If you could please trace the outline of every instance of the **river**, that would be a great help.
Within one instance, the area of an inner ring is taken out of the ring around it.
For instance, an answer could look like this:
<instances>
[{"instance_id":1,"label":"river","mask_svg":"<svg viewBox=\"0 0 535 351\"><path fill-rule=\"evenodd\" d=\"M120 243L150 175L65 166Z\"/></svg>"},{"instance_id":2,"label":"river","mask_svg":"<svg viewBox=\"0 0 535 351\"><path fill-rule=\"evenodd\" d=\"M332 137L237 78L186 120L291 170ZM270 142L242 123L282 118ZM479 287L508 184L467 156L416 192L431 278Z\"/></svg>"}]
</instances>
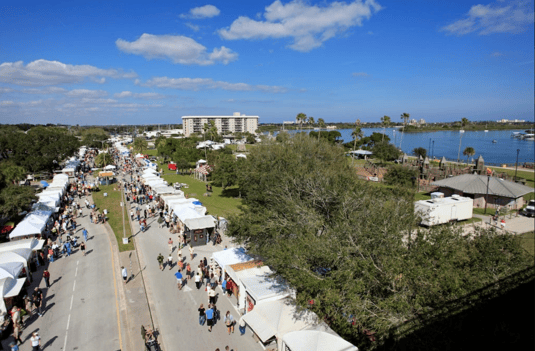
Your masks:
<instances>
[{"instance_id":1,"label":"river","mask_svg":"<svg viewBox=\"0 0 535 351\"><path fill-rule=\"evenodd\" d=\"M465 131L463 134L458 131L443 131L408 133L403 133L396 129L391 128L387 128L384 133L392 139L390 141L410 156L412 154L412 150L418 147L422 147L428 150L428 155L440 159L444 156L449 160L457 160L459 152L459 142L461 142L460 159L464 161L467 159L462 153L466 147L472 147L475 151L474 160L481 155L487 165L515 164L518 150L520 150L518 156L518 161L519 165L525 162L534 162L535 146L535 141L522 140L510 137L513 132L520 132L524 133L524 129L518 130L491 130L487 132L481 131ZM343 141L346 142L353 140L351 136L352 129L340 129ZM375 132L383 133L383 128L362 128L364 136L368 136ZM492 143L495 139L496 143ZM290 131L294 133L297 131Z\"/></svg>"}]
</instances>

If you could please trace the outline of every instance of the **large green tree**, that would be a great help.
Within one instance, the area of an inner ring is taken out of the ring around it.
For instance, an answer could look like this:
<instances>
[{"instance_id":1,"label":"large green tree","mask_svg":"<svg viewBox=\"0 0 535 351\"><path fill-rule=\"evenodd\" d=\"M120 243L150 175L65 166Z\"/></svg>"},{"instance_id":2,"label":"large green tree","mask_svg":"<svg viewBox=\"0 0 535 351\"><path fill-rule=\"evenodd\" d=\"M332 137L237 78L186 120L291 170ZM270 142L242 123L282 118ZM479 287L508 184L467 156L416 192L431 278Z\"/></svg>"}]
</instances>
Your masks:
<instances>
[{"instance_id":1,"label":"large green tree","mask_svg":"<svg viewBox=\"0 0 535 351\"><path fill-rule=\"evenodd\" d=\"M394 145L386 141L385 142L381 142L374 145L372 149L373 155L376 158L380 159L382 162L387 161L393 161L399 158L401 153Z\"/></svg>"},{"instance_id":2,"label":"large green tree","mask_svg":"<svg viewBox=\"0 0 535 351\"><path fill-rule=\"evenodd\" d=\"M26 186L10 185L0 190L0 216L8 218L14 216L23 211L28 210L30 205L32 201L36 200L35 191L32 187Z\"/></svg>"},{"instance_id":3,"label":"large green tree","mask_svg":"<svg viewBox=\"0 0 535 351\"><path fill-rule=\"evenodd\" d=\"M96 156L94 163L95 162L96 167L104 167L108 165L113 164L113 160L110 154L103 152Z\"/></svg>"},{"instance_id":4,"label":"large green tree","mask_svg":"<svg viewBox=\"0 0 535 351\"><path fill-rule=\"evenodd\" d=\"M475 156L475 149L472 147L466 147L463 152L463 155L467 157L467 164L468 162L468 158L473 156L474 154Z\"/></svg>"},{"instance_id":5,"label":"large green tree","mask_svg":"<svg viewBox=\"0 0 535 351\"><path fill-rule=\"evenodd\" d=\"M147 149L148 145L148 143L145 137L138 137L134 139L133 144L134 151L139 152L137 153L142 153Z\"/></svg>"},{"instance_id":6,"label":"large green tree","mask_svg":"<svg viewBox=\"0 0 535 351\"><path fill-rule=\"evenodd\" d=\"M515 239L482 231L472 240L446 226L426 233L412 235L416 221L413 205L413 193L403 187L374 187L358 179L345 160L339 148L298 134L286 143L264 143L251 150L247 160L238 168L238 179L247 209L241 216L230 218L229 235L246 246L252 254L258 254L297 291L297 302L312 309L336 331L362 348L370 349L381 344L384 340L396 337L396 330L406 321L433 310L437 301L450 302L465 294L487 285L530 264ZM373 344L369 343L366 331L374 332L378 341ZM505 248L507 254L500 253L499 246ZM348 323L351 315L354 324Z\"/></svg>"}]
</instances>

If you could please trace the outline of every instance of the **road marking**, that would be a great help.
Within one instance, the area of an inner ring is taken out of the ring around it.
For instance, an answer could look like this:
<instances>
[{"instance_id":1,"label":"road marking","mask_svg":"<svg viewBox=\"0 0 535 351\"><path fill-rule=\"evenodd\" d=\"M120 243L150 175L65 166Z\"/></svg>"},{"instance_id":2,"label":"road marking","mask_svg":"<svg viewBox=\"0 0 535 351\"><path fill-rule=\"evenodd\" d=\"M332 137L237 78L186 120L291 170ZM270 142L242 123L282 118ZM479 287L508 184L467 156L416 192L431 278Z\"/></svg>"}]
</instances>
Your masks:
<instances>
[{"instance_id":1,"label":"road marking","mask_svg":"<svg viewBox=\"0 0 535 351\"><path fill-rule=\"evenodd\" d=\"M69 313L68 319L67 326L66 330L68 331L69 328L71 315Z\"/></svg>"},{"instance_id":2,"label":"road marking","mask_svg":"<svg viewBox=\"0 0 535 351\"><path fill-rule=\"evenodd\" d=\"M74 281L73 288L73 293L75 291L75 287L76 281Z\"/></svg>"},{"instance_id":3,"label":"road marking","mask_svg":"<svg viewBox=\"0 0 535 351\"><path fill-rule=\"evenodd\" d=\"M74 295L71 296L70 310L72 310L73 302Z\"/></svg>"},{"instance_id":4,"label":"road marking","mask_svg":"<svg viewBox=\"0 0 535 351\"><path fill-rule=\"evenodd\" d=\"M118 302L117 285L116 278L115 269L112 269L113 275L115 299L117 316L118 332L120 347L121 351L123 348L121 333L121 329L120 318ZM114 255L112 246L110 238L108 237L109 246L110 248L112 265L113 265L114 259Z\"/></svg>"},{"instance_id":5,"label":"road marking","mask_svg":"<svg viewBox=\"0 0 535 351\"><path fill-rule=\"evenodd\" d=\"M77 266L79 263L79 261L77 261Z\"/></svg>"},{"instance_id":6,"label":"road marking","mask_svg":"<svg viewBox=\"0 0 535 351\"><path fill-rule=\"evenodd\" d=\"M64 343L63 351L64 350L66 350L67 338L67 336L68 332L66 332Z\"/></svg>"},{"instance_id":7,"label":"road marking","mask_svg":"<svg viewBox=\"0 0 535 351\"><path fill-rule=\"evenodd\" d=\"M76 266L75 277L77 277L78 266L77 268Z\"/></svg>"}]
</instances>

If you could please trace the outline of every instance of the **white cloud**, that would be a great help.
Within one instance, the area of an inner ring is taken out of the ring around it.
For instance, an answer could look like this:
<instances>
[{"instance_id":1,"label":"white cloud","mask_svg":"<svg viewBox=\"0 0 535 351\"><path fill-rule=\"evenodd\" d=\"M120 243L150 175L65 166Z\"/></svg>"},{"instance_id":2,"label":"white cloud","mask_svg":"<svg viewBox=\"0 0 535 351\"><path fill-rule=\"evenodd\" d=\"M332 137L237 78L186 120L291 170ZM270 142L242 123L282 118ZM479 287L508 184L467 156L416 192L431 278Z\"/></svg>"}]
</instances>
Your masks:
<instances>
[{"instance_id":1,"label":"white cloud","mask_svg":"<svg viewBox=\"0 0 535 351\"><path fill-rule=\"evenodd\" d=\"M480 4L472 6L464 18L443 27L439 30L460 36L474 32L478 32L479 35L487 35L495 33L519 33L525 31L534 21L534 12L529 5L529 3L524 1L514 1L508 4L494 4L482 5Z\"/></svg>"},{"instance_id":2,"label":"white cloud","mask_svg":"<svg viewBox=\"0 0 535 351\"><path fill-rule=\"evenodd\" d=\"M6 88L0 87L0 94L5 93L9 93L13 91L14 90L10 88Z\"/></svg>"},{"instance_id":3,"label":"white cloud","mask_svg":"<svg viewBox=\"0 0 535 351\"><path fill-rule=\"evenodd\" d=\"M179 78L155 77L148 80L144 83L138 83L143 86L184 90L191 90L195 91L204 90L220 89L230 91L258 91L270 93L283 93L288 92L286 88L278 86L256 85L252 85L244 83L233 83L222 81L215 81L210 78Z\"/></svg>"},{"instance_id":4,"label":"white cloud","mask_svg":"<svg viewBox=\"0 0 535 351\"><path fill-rule=\"evenodd\" d=\"M15 104L14 101L8 100L3 100L5 101L0 101L0 106L13 106Z\"/></svg>"},{"instance_id":5,"label":"white cloud","mask_svg":"<svg viewBox=\"0 0 535 351\"><path fill-rule=\"evenodd\" d=\"M166 97L167 96L157 93L150 92L146 93L133 93L129 91L122 91L124 92L114 94L115 99L116 98L124 98L131 97L141 99L149 100L158 99L162 99Z\"/></svg>"},{"instance_id":6,"label":"white cloud","mask_svg":"<svg viewBox=\"0 0 535 351\"><path fill-rule=\"evenodd\" d=\"M21 90L21 92L29 94L39 94L43 95L54 94L62 94L66 92L66 89L58 87L47 87L43 88L28 88Z\"/></svg>"},{"instance_id":7,"label":"white cloud","mask_svg":"<svg viewBox=\"0 0 535 351\"><path fill-rule=\"evenodd\" d=\"M198 7L190 9L189 13L179 15L179 17L184 19L187 18L197 19L210 18L217 16L220 14L220 10L216 7L212 5L204 5L206 6Z\"/></svg>"},{"instance_id":8,"label":"white cloud","mask_svg":"<svg viewBox=\"0 0 535 351\"><path fill-rule=\"evenodd\" d=\"M25 67L22 61L14 62L7 62L0 64L0 82L25 86L44 86L80 82L86 78L97 79L101 79L107 77L118 79L125 78L134 78L138 75L133 72L126 73L119 70L111 69L102 69L89 65L72 65L66 64L56 61L49 61L42 59L28 63Z\"/></svg>"},{"instance_id":9,"label":"white cloud","mask_svg":"<svg viewBox=\"0 0 535 351\"><path fill-rule=\"evenodd\" d=\"M352 77L365 77L370 76L367 73L363 72L354 72L350 75L352 75Z\"/></svg>"},{"instance_id":10,"label":"white cloud","mask_svg":"<svg viewBox=\"0 0 535 351\"><path fill-rule=\"evenodd\" d=\"M77 89L73 90L69 91L64 95L66 95L72 97L80 97L95 98L109 95L106 91L100 90Z\"/></svg>"},{"instance_id":11,"label":"white cloud","mask_svg":"<svg viewBox=\"0 0 535 351\"><path fill-rule=\"evenodd\" d=\"M191 38L183 36L163 35L155 35L144 33L140 38L133 42L129 42L119 38L116 42L117 48L124 52L143 56L147 59L169 59L174 63L186 64L209 65L219 62L226 64L235 60L238 58L238 54L223 46L220 48L214 48L212 53L208 53L206 47L200 44Z\"/></svg>"},{"instance_id":12,"label":"white cloud","mask_svg":"<svg viewBox=\"0 0 535 351\"><path fill-rule=\"evenodd\" d=\"M494 52L489 55L492 57L496 57L503 56L503 53L499 52Z\"/></svg>"},{"instance_id":13,"label":"white cloud","mask_svg":"<svg viewBox=\"0 0 535 351\"><path fill-rule=\"evenodd\" d=\"M184 25L196 32L200 30L200 26L199 25L195 25L191 23L187 22L189 23L184 23Z\"/></svg>"},{"instance_id":14,"label":"white cloud","mask_svg":"<svg viewBox=\"0 0 535 351\"><path fill-rule=\"evenodd\" d=\"M228 40L247 39L293 38L293 42L288 46L292 49L303 52L307 52L323 45L324 42L353 26L362 26L363 19L368 19L382 7L374 0L357 0L351 3L334 2L324 6L311 5L299 0L292 1L284 5L278 0L265 8L264 21L259 21L243 16L239 17L227 28L217 31L221 37Z\"/></svg>"}]
</instances>

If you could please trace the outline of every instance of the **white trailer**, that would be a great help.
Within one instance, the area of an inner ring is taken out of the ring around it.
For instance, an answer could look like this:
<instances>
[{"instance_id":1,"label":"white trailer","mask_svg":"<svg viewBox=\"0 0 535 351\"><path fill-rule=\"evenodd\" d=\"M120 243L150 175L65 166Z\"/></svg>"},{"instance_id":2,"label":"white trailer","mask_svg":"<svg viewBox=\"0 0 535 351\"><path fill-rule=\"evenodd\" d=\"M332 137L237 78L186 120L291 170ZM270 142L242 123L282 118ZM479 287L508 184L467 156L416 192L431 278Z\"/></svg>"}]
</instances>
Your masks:
<instances>
[{"instance_id":1,"label":"white trailer","mask_svg":"<svg viewBox=\"0 0 535 351\"><path fill-rule=\"evenodd\" d=\"M421 225L427 226L431 226L439 224L447 223L451 221L458 221L472 218L473 210L473 199L466 197L462 197L458 195L453 195L448 198L442 198L437 196L429 200L421 200L415 202L415 213L422 217Z\"/></svg>"}]
</instances>

